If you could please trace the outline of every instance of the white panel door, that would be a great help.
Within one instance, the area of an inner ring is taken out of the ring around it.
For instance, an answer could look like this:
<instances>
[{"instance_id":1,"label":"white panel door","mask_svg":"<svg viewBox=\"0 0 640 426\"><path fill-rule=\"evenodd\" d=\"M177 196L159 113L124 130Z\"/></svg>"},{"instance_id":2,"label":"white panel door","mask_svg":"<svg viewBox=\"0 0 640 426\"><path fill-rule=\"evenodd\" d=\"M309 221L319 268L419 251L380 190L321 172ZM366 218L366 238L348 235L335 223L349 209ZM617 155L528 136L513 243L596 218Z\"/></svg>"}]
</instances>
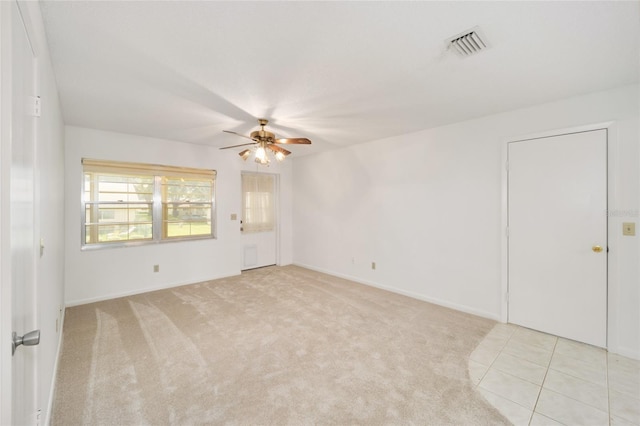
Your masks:
<instances>
[{"instance_id":1,"label":"white panel door","mask_svg":"<svg viewBox=\"0 0 640 426\"><path fill-rule=\"evenodd\" d=\"M242 271L276 264L277 260L277 176L272 174L242 172L242 210L241 229L242 251L241 255L242 261Z\"/></svg>"},{"instance_id":2,"label":"white panel door","mask_svg":"<svg viewBox=\"0 0 640 426\"><path fill-rule=\"evenodd\" d=\"M2 263L10 269L12 302L11 307L12 329L19 337L37 328L37 319L36 314L34 208L35 204L34 172L35 154L35 125L34 110L35 88L35 59L18 5L12 1L11 6L11 133L10 143L11 157L9 196L9 232L10 260L9 265ZM17 347L12 357L11 376L11 423L16 425L36 424L38 407L37 398L37 347L25 346L21 345Z\"/></svg>"},{"instance_id":3,"label":"white panel door","mask_svg":"<svg viewBox=\"0 0 640 426\"><path fill-rule=\"evenodd\" d=\"M607 304L607 130L598 130L516 142L508 143L508 215L509 237L508 254L509 322L597 346L606 347Z\"/></svg>"}]
</instances>

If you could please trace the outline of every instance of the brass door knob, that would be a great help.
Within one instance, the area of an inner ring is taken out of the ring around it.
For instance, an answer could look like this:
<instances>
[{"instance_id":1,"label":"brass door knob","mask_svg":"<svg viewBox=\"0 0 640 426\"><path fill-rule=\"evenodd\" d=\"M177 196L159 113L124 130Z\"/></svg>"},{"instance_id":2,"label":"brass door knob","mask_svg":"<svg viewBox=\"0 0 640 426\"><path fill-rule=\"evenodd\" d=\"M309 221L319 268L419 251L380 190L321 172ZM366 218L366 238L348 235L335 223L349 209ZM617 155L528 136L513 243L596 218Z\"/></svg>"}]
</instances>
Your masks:
<instances>
[{"instance_id":1,"label":"brass door knob","mask_svg":"<svg viewBox=\"0 0 640 426\"><path fill-rule=\"evenodd\" d=\"M592 248L592 251L598 253L603 251L603 248L602 247L598 245L594 245Z\"/></svg>"}]
</instances>

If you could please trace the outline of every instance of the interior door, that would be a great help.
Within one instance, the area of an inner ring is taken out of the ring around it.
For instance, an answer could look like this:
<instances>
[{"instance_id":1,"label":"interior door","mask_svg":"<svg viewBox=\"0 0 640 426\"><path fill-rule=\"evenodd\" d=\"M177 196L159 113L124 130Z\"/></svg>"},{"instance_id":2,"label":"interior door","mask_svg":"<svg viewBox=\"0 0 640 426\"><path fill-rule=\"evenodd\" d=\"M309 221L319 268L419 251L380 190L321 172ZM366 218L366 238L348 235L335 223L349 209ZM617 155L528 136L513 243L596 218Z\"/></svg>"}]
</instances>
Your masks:
<instances>
[{"instance_id":1,"label":"interior door","mask_svg":"<svg viewBox=\"0 0 640 426\"><path fill-rule=\"evenodd\" d=\"M242 172L242 219L241 223L242 241L242 270L275 265L277 260L277 176L272 174Z\"/></svg>"},{"instance_id":2,"label":"interior door","mask_svg":"<svg viewBox=\"0 0 640 426\"><path fill-rule=\"evenodd\" d=\"M508 143L508 209L509 243L508 248L509 322L567 338L606 348L607 300L607 137L605 129L516 142Z\"/></svg>"},{"instance_id":3,"label":"interior door","mask_svg":"<svg viewBox=\"0 0 640 426\"><path fill-rule=\"evenodd\" d=\"M35 191L34 185L35 137L34 100L35 94L35 58L17 2L12 2L11 8L12 38L12 87L11 137L10 206L10 233L12 304L12 328L20 337L37 328L35 286L35 250L34 221ZM37 377L36 373L37 355L37 347L18 346L12 358L12 424L19 425L37 423Z\"/></svg>"}]
</instances>

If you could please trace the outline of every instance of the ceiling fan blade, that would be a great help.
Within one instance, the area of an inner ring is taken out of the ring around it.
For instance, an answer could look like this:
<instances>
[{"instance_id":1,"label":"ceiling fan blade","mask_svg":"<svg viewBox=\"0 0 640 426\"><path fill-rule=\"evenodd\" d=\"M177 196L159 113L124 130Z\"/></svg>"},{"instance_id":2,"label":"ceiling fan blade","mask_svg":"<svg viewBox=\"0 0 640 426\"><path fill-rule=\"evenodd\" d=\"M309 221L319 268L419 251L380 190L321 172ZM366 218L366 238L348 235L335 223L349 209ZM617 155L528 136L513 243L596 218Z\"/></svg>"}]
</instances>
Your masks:
<instances>
[{"instance_id":1,"label":"ceiling fan blade","mask_svg":"<svg viewBox=\"0 0 640 426\"><path fill-rule=\"evenodd\" d=\"M223 132L232 134L249 139L254 140L256 140L248 136L244 135L238 133L233 131L223 130Z\"/></svg>"},{"instance_id":2,"label":"ceiling fan blade","mask_svg":"<svg viewBox=\"0 0 640 426\"><path fill-rule=\"evenodd\" d=\"M284 138L282 139L277 139L276 138L275 143L282 144L310 144L312 143L309 139L305 138Z\"/></svg>"},{"instance_id":3,"label":"ceiling fan blade","mask_svg":"<svg viewBox=\"0 0 640 426\"><path fill-rule=\"evenodd\" d=\"M267 148L275 152L279 152L286 156L290 154L291 154L291 152L287 150L276 145L270 144L266 146L268 147Z\"/></svg>"},{"instance_id":4,"label":"ceiling fan blade","mask_svg":"<svg viewBox=\"0 0 640 426\"><path fill-rule=\"evenodd\" d=\"M276 139L276 143L283 143L298 144L311 145L311 141L309 139L305 138L284 138L282 139Z\"/></svg>"},{"instance_id":5,"label":"ceiling fan blade","mask_svg":"<svg viewBox=\"0 0 640 426\"><path fill-rule=\"evenodd\" d=\"M227 149L239 147L251 145L252 145L256 144L253 142L252 143L248 143L242 144L232 146L222 147L218 149Z\"/></svg>"}]
</instances>

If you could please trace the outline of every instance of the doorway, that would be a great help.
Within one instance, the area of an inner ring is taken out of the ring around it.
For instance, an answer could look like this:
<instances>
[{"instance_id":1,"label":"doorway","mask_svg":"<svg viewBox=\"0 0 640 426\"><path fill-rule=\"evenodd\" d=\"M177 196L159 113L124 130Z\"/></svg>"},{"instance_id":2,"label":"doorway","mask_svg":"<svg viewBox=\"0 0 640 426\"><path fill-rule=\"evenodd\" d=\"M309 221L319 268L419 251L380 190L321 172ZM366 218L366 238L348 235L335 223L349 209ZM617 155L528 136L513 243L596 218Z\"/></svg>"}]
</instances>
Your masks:
<instances>
[{"instance_id":1,"label":"doorway","mask_svg":"<svg viewBox=\"0 0 640 426\"><path fill-rule=\"evenodd\" d=\"M278 176L273 174L243 172L241 176L242 182L242 211L241 224L242 270L247 270L277 264L277 247L278 213L277 205L278 195Z\"/></svg>"},{"instance_id":2,"label":"doorway","mask_svg":"<svg viewBox=\"0 0 640 426\"><path fill-rule=\"evenodd\" d=\"M607 130L601 129L512 142L508 144L507 211L508 219L508 322L600 347L607 347Z\"/></svg>"}]
</instances>

